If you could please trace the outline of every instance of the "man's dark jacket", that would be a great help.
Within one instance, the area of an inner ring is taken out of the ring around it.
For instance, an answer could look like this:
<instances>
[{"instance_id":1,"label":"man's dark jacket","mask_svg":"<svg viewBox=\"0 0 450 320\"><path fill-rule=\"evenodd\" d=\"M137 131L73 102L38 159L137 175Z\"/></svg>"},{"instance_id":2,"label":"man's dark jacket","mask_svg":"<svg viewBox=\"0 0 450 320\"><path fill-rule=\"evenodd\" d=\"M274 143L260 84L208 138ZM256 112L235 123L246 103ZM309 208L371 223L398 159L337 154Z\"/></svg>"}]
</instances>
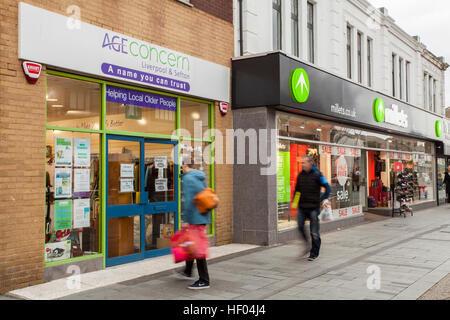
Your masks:
<instances>
[{"instance_id":1,"label":"man's dark jacket","mask_svg":"<svg viewBox=\"0 0 450 320\"><path fill-rule=\"evenodd\" d=\"M301 194L298 207L301 208L308 209L319 208L322 201L328 198L331 192L331 189L328 182L324 176L320 172L316 166L313 166L311 170L307 172L303 170L298 176L296 185L295 192L300 192ZM321 187L326 188L326 192L321 196Z\"/></svg>"}]
</instances>

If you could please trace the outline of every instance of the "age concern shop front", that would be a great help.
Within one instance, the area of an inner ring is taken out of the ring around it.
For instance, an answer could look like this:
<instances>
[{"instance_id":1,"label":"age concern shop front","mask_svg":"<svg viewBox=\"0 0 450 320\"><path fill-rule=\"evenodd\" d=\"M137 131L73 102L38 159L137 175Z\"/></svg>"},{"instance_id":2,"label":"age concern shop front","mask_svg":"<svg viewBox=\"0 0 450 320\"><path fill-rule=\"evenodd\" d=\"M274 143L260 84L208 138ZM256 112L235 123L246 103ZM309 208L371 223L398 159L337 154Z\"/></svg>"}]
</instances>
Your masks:
<instances>
[{"instance_id":1,"label":"age concern shop front","mask_svg":"<svg viewBox=\"0 0 450 320\"><path fill-rule=\"evenodd\" d=\"M263 129L276 130L270 141L271 148L277 152L277 173L269 176L260 175L253 165L240 165L234 167L234 240L238 242L261 244L274 244L297 238L297 211L291 208L297 176L301 169L301 159L303 155L310 155L331 186L330 202L332 211L331 219L322 222L322 229L341 227L364 220L364 211L390 215L399 207L393 193L400 177L406 176L411 187L412 207L419 209L437 205L440 192L437 187L436 159L443 156L443 119L437 115L382 94L299 61L284 54L278 52L259 56L239 58L234 59L232 64L233 124L235 130Z\"/></svg>"},{"instance_id":2,"label":"age concern shop front","mask_svg":"<svg viewBox=\"0 0 450 320\"><path fill-rule=\"evenodd\" d=\"M195 160L195 167L206 174L208 185L214 188L213 139L214 101L229 102L230 72L229 68L82 22L78 29L67 28L67 17L20 2L19 11L19 59L39 63L46 67L39 81L46 81L46 166L45 243L42 248L46 266L45 281L61 277L65 272L64 264L75 263L85 272L170 253L169 237L181 227L181 185L179 159ZM213 211L209 234L213 241L215 233Z\"/></svg>"}]
</instances>

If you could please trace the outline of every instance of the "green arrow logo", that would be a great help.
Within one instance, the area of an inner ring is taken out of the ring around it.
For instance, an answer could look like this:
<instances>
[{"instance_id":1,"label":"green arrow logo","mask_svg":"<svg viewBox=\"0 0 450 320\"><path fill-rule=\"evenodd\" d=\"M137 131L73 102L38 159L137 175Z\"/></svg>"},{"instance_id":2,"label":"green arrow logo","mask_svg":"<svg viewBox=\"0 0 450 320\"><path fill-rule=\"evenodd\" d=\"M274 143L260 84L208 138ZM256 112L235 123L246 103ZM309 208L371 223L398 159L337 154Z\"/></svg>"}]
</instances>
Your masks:
<instances>
[{"instance_id":1,"label":"green arrow logo","mask_svg":"<svg viewBox=\"0 0 450 320\"><path fill-rule=\"evenodd\" d=\"M307 101L309 96L310 89L309 78L305 70L301 68L295 70L291 73L290 80L290 89L293 100L302 103Z\"/></svg>"},{"instance_id":2,"label":"green arrow logo","mask_svg":"<svg viewBox=\"0 0 450 320\"><path fill-rule=\"evenodd\" d=\"M373 107L373 111L374 117L377 122L384 122L385 118L385 107L384 102L382 99L378 98L374 101Z\"/></svg>"},{"instance_id":3,"label":"green arrow logo","mask_svg":"<svg viewBox=\"0 0 450 320\"><path fill-rule=\"evenodd\" d=\"M435 132L437 137L441 137L442 135L442 121L439 120L435 122Z\"/></svg>"}]
</instances>

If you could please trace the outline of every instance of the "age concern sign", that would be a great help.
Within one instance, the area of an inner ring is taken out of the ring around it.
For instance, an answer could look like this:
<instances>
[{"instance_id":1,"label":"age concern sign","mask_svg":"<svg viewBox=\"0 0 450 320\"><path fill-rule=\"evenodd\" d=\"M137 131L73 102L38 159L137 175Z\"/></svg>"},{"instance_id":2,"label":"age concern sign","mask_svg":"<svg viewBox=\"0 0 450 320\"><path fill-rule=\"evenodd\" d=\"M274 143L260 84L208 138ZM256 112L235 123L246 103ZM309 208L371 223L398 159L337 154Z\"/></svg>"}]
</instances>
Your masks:
<instances>
[{"instance_id":1,"label":"age concern sign","mask_svg":"<svg viewBox=\"0 0 450 320\"><path fill-rule=\"evenodd\" d=\"M78 27L74 28L67 23L68 17L21 2L19 2L19 59L35 61L50 66L58 67L95 76L105 77L161 89L187 95L195 96L211 100L230 102L230 69L226 67L150 43L86 23L80 22Z\"/></svg>"}]
</instances>

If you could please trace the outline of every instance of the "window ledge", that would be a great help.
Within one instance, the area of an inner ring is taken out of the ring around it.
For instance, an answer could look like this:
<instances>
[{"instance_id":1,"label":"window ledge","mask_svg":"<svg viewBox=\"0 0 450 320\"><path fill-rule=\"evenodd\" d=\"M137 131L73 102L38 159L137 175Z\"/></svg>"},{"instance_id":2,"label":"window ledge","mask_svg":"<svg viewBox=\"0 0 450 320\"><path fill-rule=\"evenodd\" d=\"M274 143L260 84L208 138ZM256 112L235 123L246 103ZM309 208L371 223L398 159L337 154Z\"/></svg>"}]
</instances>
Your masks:
<instances>
[{"instance_id":1,"label":"window ledge","mask_svg":"<svg viewBox=\"0 0 450 320\"><path fill-rule=\"evenodd\" d=\"M193 4L190 3L189 0L174 0L190 7L194 7Z\"/></svg>"}]
</instances>

